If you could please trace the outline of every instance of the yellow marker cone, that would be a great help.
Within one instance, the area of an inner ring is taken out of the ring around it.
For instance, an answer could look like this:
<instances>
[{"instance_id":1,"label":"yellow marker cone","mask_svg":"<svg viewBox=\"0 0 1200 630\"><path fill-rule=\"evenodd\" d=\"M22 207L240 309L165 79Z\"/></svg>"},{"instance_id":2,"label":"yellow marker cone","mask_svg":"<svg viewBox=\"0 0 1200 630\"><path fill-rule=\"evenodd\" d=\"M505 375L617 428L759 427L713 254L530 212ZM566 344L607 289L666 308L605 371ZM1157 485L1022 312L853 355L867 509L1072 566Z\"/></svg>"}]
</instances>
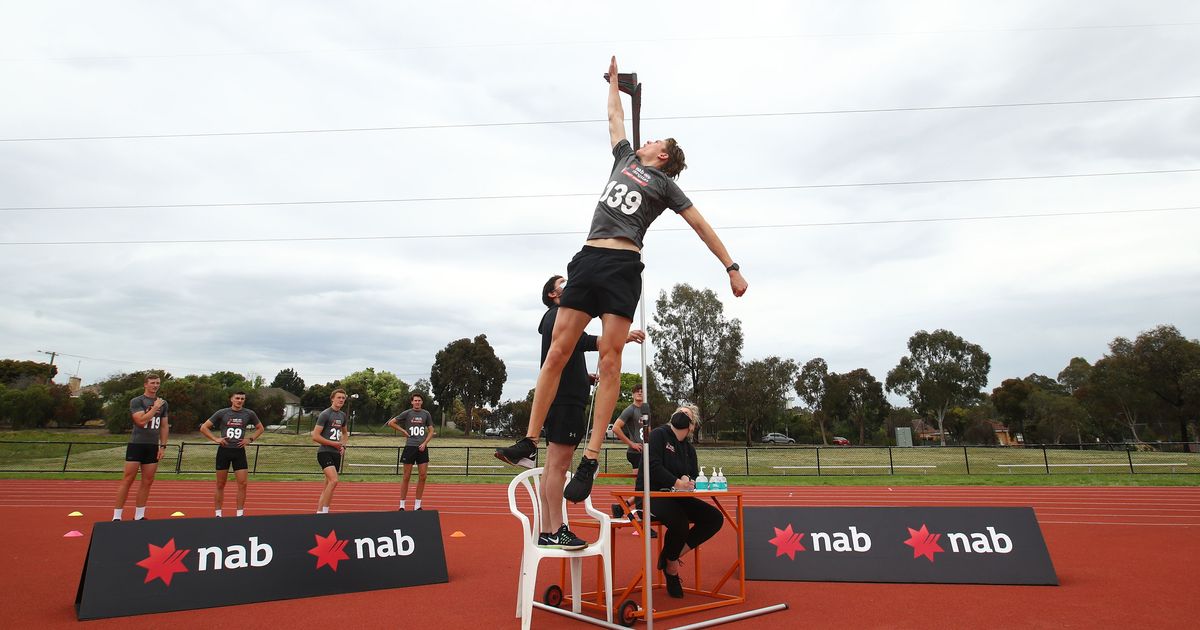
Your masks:
<instances>
[{"instance_id":1,"label":"yellow marker cone","mask_svg":"<svg viewBox=\"0 0 1200 630\"><path fill-rule=\"evenodd\" d=\"M83 535L82 533L76 530L73 530L66 533L63 537L65 538L82 537Z\"/></svg>"},{"instance_id":2,"label":"yellow marker cone","mask_svg":"<svg viewBox=\"0 0 1200 630\"><path fill-rule=\"evenodd\" d=\"M184 512L179 511L174 512L170 515L173 517L181 517L185 516Z\"/></svg>"},{"instance_id":3,"label":"yellow marker cone","mask_svg":"<svg viewBox=\"0 0 1200 630\"><path fill-rule=\"evenodd\" d=\"M84 515L80 512L78 511L74 511L70 513L67 515L70 517L80 517Z\"/></svg>"},{"instance_id":4,"label":"yellow marker cone","mask_svg":"<svg viewBox=\"0 0 1200 630\"><path fill-rule=\"evenodd\" d=\"M452 536L450 537L457 538L466 537L466 534L461 531L456 531L450 535Z\"/></svg>"}]
</instances>

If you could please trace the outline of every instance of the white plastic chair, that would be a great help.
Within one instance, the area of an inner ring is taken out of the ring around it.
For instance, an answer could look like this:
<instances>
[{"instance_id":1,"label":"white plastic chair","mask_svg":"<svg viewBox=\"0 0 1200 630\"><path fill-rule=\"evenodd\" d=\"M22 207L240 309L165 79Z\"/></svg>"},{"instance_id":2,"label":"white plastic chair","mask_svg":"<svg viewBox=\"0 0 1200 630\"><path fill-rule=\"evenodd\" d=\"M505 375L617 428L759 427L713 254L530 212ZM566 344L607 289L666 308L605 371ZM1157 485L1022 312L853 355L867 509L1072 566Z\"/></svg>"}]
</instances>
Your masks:
<instances>
[{"instance_id":1,"label":"white plastic chair","mask_svg":"<svg viewBox=\"0 0 1200 630\"><path fill-rule=\"evenodd\" d=\"M590 497L585 500L584 507L587 513L598 521L599 538L583 550L574 551L541 548L536 545L541 526L540 479L544 469L539 467L525 471L515 477L508 486L508 499L511 512L522 524L523 548L520 577L518 583L516 617L522 618L522 630L530 630L536 578L539 562L545 558L565 558L570 560L572 597L572 612L581 612L581 582L583 557L600 556L603 567L607 622L612 623L613 617L612 596L611 517L593 507ZM517 505L518 488L523 488L525 497L532 503L532 515L525 515ZM565 499L563 505L563 521L569 524Z\"/></svg>"}]
</instances>

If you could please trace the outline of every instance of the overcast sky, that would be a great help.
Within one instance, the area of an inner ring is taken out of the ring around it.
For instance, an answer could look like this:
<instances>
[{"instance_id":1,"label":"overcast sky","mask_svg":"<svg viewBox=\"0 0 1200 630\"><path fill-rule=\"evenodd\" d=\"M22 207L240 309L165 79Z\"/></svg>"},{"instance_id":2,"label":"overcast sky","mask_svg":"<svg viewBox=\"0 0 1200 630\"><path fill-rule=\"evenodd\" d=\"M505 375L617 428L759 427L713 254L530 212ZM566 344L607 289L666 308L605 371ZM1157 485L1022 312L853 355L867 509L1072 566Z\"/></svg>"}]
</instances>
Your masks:
<instances>
[{"instance_id":1,"label":"overcast sky","mask_svg":"<svg viewBox=\"0 0 1200 630\"><path fill-rule=\"evenodd\" d=\"M882 382L915 330L950 329L992 355L991 385L1034 372L1055 376L1075 355L1096 361L1111 340L1169 322L1193 339L1200 334L1200 63L1200 4L1193 1L640 3L342 2L77 2L4 0L0 13L0 358L47 360L38 350L61 352L59 383L76 370L86 384L120 372L163 366L176 375L227 370L272 376L291 366L311 385L371 366L412 382L428 375L435 353L452 340L485 333L509 369L504 398L522 398L536 379L541 285L579 250L611 164L602 79L610 55L644 82L643 139L677 137L690 164L678 182L721 236L751 286L743 298L733 298L723 268L679 218L668 211L651 227L644 250L648 298L680 282L713 289L745 330L744 357L825 358L834 372L866 367ZM897 185L813 186L1166 171L1187 172ZM1153 98L1126 102L869 112L863 110ZM79 138L378 128L408 129L162 138ZM1074 216L973 220L969 218L1064 213ZM638 352L626 351L624 372L638 371ZM77 206L150 206L139 208L45 209Z\"/></svg>"}]
</instances>

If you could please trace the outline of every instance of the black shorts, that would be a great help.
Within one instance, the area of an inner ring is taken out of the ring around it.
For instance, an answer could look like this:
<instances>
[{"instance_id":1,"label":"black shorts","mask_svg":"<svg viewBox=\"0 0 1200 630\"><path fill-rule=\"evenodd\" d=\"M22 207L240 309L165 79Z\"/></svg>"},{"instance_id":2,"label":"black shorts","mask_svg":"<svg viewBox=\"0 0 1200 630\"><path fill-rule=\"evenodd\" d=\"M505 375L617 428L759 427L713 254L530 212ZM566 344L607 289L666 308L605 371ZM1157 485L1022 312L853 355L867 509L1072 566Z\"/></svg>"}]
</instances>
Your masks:
<instances>
[{"instance_id":1,"label":"black shorts","mask_svg":"<svg viewBox=\"0 0 1200 630\"><path fill-rule=\"evenodd\" d=\"M635 451L626 450L627 459L635 470L639 469L642 463L643 457L643 453Z\"/></svg>"},{"instance_id":2,"label":"black shorts","mask_svg":"<svg viewBox=\"0 0 1200 630\"><path fill-rule=\"evenodd\" d=\"M547 414L544 425L547 442L575 447L581 442L586 431L587 425L584 413L584 407L579 405L558 405L552 404Z\"/></svg>"},{"instance_id":3,"label":"black shorts","mask_svg":"<svg viewBox=\"0 0 1200 630\"><path fill-rule=\"evenodd\" d=\"M234 471L243 470L248 468L247 458L244 448L240 448L218 447L216 455L215 468L218 471L228 470L231 465Z\"/></svg>"},{"instance_id":4,"label":"black shorts","mask_svg":"<svg viewBox=\"0 0 1200 630\"><path fill-rule=\"evenodd\" d=\"M158 464L158 444L136 443L128 443L125 459L126 462L137 462L141 464Z\"/></svg>"},{"instance_id":5,"label":"black shorts","mask_svg":"<svg viewBox=\"0 0 1200 630\"><path fill-rule=\"evenodd\" d=\"M402 464L410 465L413 464L427 464L429 460L428 446L424 451L415 445L408 445L404 447L400 460Z\"/></svg>"},{"instance_id":6,"label":"black shorts","mask_svg":"<svg viewBox=\"0 0 1200 630\"><path fill-rule=\"evenodd\" d=\"M560 306L586 312L593 318L605 314L614 314L632 320L640 298L642 286L641 273L644 268L639 252L623 250L586 246L574 256L567 268L567 282L560 300Z\"/></svg>"},{"instance_id":7,"label":"black shorts","mask_svg":"<svg viewBox=\"0 0 1200 630\"><path fill-rule=\"evenodd\" d=\"M317 459L319 466L322 470L329 467L334 467L336 471L340 473L342 461L341 453L320 451L317 454Z\"/></svg>"}]
</instances>

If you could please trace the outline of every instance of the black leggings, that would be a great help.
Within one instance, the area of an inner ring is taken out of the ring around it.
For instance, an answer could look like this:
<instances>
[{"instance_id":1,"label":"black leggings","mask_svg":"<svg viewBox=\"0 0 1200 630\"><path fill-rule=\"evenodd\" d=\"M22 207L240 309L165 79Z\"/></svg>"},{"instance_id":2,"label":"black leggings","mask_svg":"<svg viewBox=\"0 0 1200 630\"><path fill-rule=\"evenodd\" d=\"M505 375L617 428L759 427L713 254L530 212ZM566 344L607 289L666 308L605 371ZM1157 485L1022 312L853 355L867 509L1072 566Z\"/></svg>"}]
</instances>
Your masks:
<instances>
[{"instance_id":1,"label":"black leggings","mask_svg":"<svg viewBox=\"0 0 1200 630\"><path fill-rule=\"evenodd\" d=\"M696 549L720 530L723 523L723 517L720 511L710 503L702 499L690 497L652 499L651 510L655 518L665 526L666 532L662 553L668 560L678 560L685 544L692 549Z\"/></svg>"}]
</instances>

